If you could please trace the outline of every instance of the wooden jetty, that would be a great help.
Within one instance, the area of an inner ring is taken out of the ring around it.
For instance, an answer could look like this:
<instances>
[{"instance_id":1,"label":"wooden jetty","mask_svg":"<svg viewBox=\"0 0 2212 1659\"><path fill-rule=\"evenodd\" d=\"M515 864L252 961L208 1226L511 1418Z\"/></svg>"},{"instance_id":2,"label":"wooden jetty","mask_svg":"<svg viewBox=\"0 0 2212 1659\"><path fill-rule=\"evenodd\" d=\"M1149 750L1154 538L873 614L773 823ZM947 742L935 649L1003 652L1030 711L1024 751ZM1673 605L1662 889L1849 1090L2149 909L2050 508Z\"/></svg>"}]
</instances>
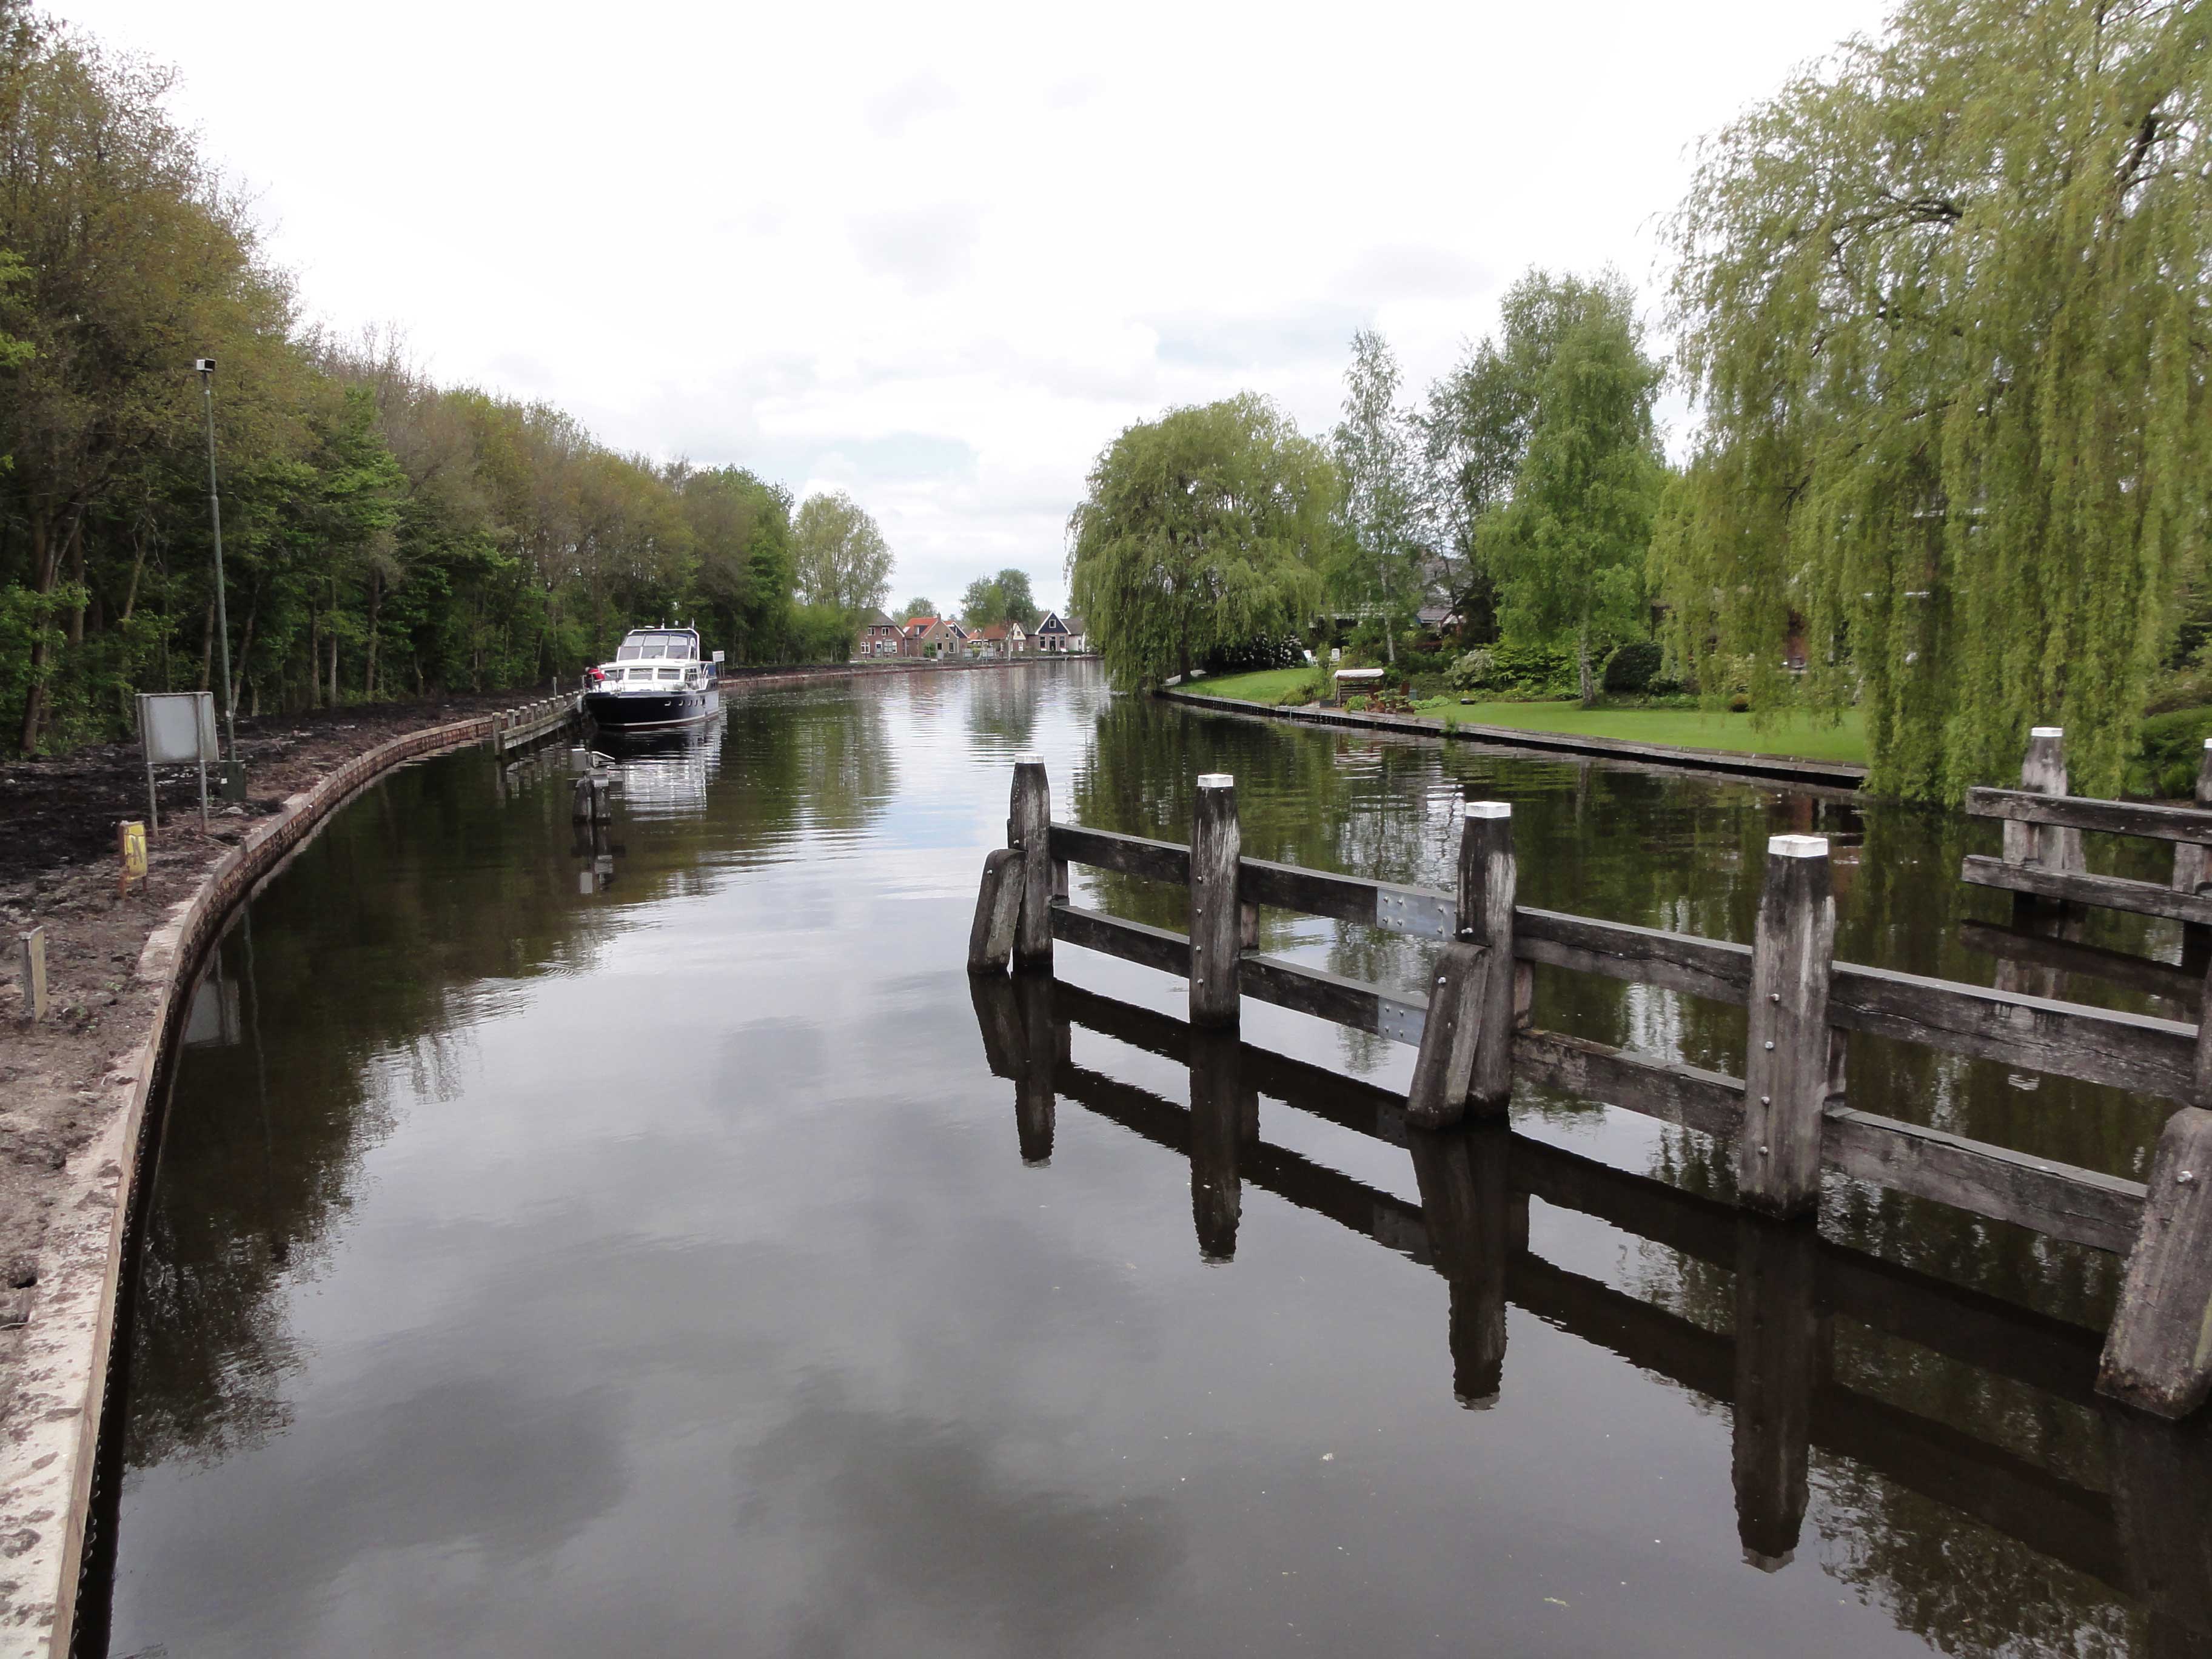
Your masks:
<instances>
[{"instance_id":1,"label":"wooden jetty","mask_svg":"<svg viewBox=\"0 0 2212 1659\"><path fill-rule=\"evenodd\" d=\"M969 945L972 974L1048 970L1055 941L1094 950L1185 978L1193 1028L1233 1030L1245 995L1416 1048L1407 1121L1422 1129L1504 1116L1511 1079L1526 1078L1724 1139L1733 1146L1740 1206L1777 1219L1814 1216L1824 1169L2127 1258L2123 1290L2096 1372L2097 1392L2161 1418L2187 1416L2212 1392L2212 1052L2205 1027L1836 961L1828 844L1818 836L1771 839L1754 939L1749 946L1518 905L1509 805L1466 803L1455 892L1385 883L1242 856L1232 778L1202 776L1191 846L1053 822L1044 763L1025 756L1014 769L1007 848L987 858ZM1852 1109L1843 1096L1844 1046L1854 1031L2142 1093L2173 1103L2146 1184ZM1750 1024L1746 1079L1653 1060L1535 1024L1529 967L1538 962L1746 1006ZM1419 999L1261 953L1255 947L1261 905L1357 922L1443 944L1426 995ZM1190 933L1121 920L1069 902L1071 863L1181 885L1189 894Z\"/></svg>"},{"instance_id":2,"label":"wooden jetty","mask_svg":"<svg viewBox=\"0 0 2212 1659\"><path fill-rule=\"evenodd\" d=\"M1019 1153L1031 1164L1049 1159L1062 1097L1188 1158L1199 1249L1211 1261L1234 1257L1242 1189L1249 1182L1437 1272L1449 1285L1447 1335L1455 1395L1470 1407L1492 1404L1504 1389L1506 1309L1517 1305L1569 1334L1734 1408L1732 1464L1740 1538L1747 1563L1771 1571L1791 1559L1808 1510L1809 1449L1832 1452L2148 1604L2154 1652L2192 1652L2212 1638L2212 1529L2204 1525L2203 1495L2212 1478L2212 1424L2175 1425L2127 1411L2108 1412L2110 1488L1866 1391L1837 1373L1832 1322L1842 1318L2072 1405L2095 1408L2099 1334L1838 1244L1802 1223L1776 1222L1480 1121L1439 1131L1417 1127L1402 1095L1041 975L977 975L972 988L989 1067L1014 1083ZM1735 1276L1735 1333L1728 1335L1544 1259L1529 1248L1530 1198L1585 1215ZM1257 1104L1260 1095L1410 1152L1419 1194L1417 1206L1261 1139ZM1189 1108L1072 1061L1071 1031L1078 1026L1190 1067Z\"/></svg>"}]
</instances>

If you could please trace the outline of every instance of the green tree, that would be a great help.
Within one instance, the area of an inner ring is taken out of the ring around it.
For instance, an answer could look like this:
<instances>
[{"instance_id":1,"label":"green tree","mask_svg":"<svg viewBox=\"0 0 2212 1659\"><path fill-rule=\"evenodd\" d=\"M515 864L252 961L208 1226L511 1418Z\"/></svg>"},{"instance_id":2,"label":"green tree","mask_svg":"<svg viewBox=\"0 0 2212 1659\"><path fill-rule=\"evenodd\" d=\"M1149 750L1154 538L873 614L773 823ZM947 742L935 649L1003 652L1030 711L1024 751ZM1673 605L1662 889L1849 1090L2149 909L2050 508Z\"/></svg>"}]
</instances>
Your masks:
<instances>
[{"instance_id":1,"label":"green tree","mask_svg":"<svg viewBox=\"0 0 2212 1659\"><path fill-rule=\"evenodd\" d=\"M1032 596L1029 574L1022 569L1008 568L990 577L979 577L969 584L963 598L962 621L971 628L981 628L1004 622L1017 622L1024 629L1033 629L1042 616Z\"/></svg>"},{"instance_id":2,"label":"green tree","mask_svg":"<svg viewBox=\"0 0 2212 1659\"><path fill-rule=\"evenodd\" d=\"M1527 390L1526 444L1514 474L1510 501L1483 518L1477 535L1486 563L1498 574L1504 631L1522 638L1572 637L1583 702L1596 696L1594 659L1602 648L1640 628L1644 605L1644 574L1656 503L1666 477L1651 412L1663 370L1645 353L1628 285L1611 275L1592 282L1538 271L1528 273L1509 290L1503 305L1503 349L1507 371Z\"/></svg>"},{"instance_id":3,"label":"green tree","mask_svg":"<svg viewBox=\"0 0 2212 1659\"><path fill-rule=\"evenodd\" d=\"M888 589L893 555L874 520L848 495L837 492L811 496L799 506L793 525L798 591L803 602L849 617L881 605Z\"/></svg>"},{"instance_id":4,"label":"green tree","mask_svg":"<svg viewBox=\"0 0 2212 1659\"><path fill-rule=\"evenodd\" d=\"M1796 617L1811 642L1808 690L1826 708L1863 701L1875 789L1942 798L2010 770L2031 723L2063 724L2079 786L2102 793L2118 787L2149 678L2172 631L2176 594L2203 558L2212 462L2206 378L2212 337L2212 8L2156 0L1907 0L1879 39L1856 39L1712 140L1673 227L1682 362L1705 410L1704 435L1658 552L1680 648L1702 664L1742 664L1758 695L1777 686L1780 641Z\"/></svg>"},{"instance_id":5,"label":"green tree","mask_svg":"<svg viewBox=\"0 0 2212 1659\"><path fill-rule=\"evenodd\" d=\"M1364 329L1354 333L1341 419L1331 438L1340 482L1346 532L1328 573L1330 586L1340 598L1380 618L1389 660L1395 664L1395 635L1419 608L1422 596L1419 457L1422 452L1416 421L1397 401L1402 376L1395 355L1379 332Z\"/></svg>"},{"instance_id":6,"label":"green tree","mask_svg":"<svg viewBox=\"0 0 2212 1659\"><path fill-rule=\"evenodd\" d=\"M1267 399L1247 392L1212 404L1181 408L1127 428L1100 454L1088 475L1086 496L1069 521L1071 608L1085 617L1110 673L1123 684L1155 684L1170 673L1186 674L1209 651L1297 629L1318 602L1321 569L1336 544L1340 487L1335 467L1322 446L1301 434L1285 414Z\"/></svg>"},{"instance_id":7,"label":"green tree","mask_svg":"<svg viewBox=\"0 0 2212 1659\"><path fill-rule=\"evenodd\" d=\"M898 620L903 622L923 617L933 617L938 614L936 604L927 597L917 597L909 599L898 614Z\"/></svg>"},{"instance_id":8,"label":"green tree","mask_svg":"<svg viewBox=\"0 0 2212 1659\"><path fill-rule=\"evenodd\" d=\"M1507 505L1527 442L1533 389L1492 339L1484 339L1430 389L1420 420L1424 473L1423 498L1437 579L1462 618L1462 638L1485 644L1498 637L1496 578L1483 555L1480 529L1486 517Z\"/></svg>"}]
</instances>

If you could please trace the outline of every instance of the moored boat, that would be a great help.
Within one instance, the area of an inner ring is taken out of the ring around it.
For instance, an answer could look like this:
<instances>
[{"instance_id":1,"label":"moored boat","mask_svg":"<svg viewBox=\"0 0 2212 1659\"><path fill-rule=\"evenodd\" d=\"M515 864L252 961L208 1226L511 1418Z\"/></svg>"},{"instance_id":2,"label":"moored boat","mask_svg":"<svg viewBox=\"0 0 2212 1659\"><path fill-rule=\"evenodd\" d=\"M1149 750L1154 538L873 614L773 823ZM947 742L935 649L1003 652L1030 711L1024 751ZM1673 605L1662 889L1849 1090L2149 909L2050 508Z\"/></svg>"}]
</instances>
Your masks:
<instances>
[{"instance_id":1,"label":"moored boat","mask_svg":"<svg viewBox=\"0 0 2212 1659\"><path fill-rule=\"evenodd\" d=\"M614 659L599 665L599 680L584 695L585 711L602 731L615 733L671 730L705 721L719 711L718 661L704 660L696 629L666 627L634 629L623 636Z\"/></svg>"}]
</instances>

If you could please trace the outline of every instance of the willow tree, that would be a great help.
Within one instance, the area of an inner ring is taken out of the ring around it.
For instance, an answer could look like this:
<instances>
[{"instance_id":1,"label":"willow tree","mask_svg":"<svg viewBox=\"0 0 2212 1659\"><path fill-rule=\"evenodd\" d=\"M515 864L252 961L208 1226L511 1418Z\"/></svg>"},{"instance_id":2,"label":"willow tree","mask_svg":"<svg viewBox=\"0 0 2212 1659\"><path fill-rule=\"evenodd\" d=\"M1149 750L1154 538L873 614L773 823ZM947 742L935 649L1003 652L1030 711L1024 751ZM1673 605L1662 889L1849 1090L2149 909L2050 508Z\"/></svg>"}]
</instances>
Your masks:
<instances>
[{"instance_id":1,"label":"willow tree","mask_svg":"<svg viewBox=\"0 0 2212 1659\"><path fill-rule=\"evenodd\" d=\"M1188 674L1210 652L1295 631L1318 602L1321 568L1335 544L1340 489L1336 470L1326 453L1270 400L1248 393L1206 405L1184 407L1127 428L1100 454L1087 477L1087 495L1069 520L1071 609L1085 617L1109 673L1123 685L1156 684L1170 673Z\"/></svg>"},{"instance_id":2,"label":"willow tree","mask_svg":"<svg viewBox=\"0 0 2212 1659\"><path fill-rule=\"evenodd\" d=\"M2206 379L2212 353L2212 7L2184 0L1910 0L1879 38L1856 40L1710 142L1674 228L1680 354L1707 423L1654 557L1680 647L1711 687L1739 675L1771 699L1781 690L1784 638L1803 629L1810 699L1832 711L1863 700L1877 789L1938 799L2009 770L2030 723L2063 724L2078 786L2105 793L2118 786L2148 681L2175 625L2175 597L2203 555L2211 458Z\"/></svg>"}]
</instances>

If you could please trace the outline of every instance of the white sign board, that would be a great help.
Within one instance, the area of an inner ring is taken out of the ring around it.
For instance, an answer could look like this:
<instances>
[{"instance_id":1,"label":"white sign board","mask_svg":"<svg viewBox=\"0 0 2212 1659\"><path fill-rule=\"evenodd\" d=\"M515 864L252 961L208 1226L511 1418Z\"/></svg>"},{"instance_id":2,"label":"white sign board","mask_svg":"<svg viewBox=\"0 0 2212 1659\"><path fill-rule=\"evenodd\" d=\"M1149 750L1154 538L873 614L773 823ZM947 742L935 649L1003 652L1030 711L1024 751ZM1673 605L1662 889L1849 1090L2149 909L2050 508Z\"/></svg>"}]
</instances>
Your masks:
<instances>
[{"instance_id":1,"label":"white sign board","mask_svg":"<svg viewBox=\"0 0 2212 1659\"><path fill-rule=\"evenodd\" d=\"M147 764L189 764L216 761L219 757L215 707L211 692L138 694L140 731Z\"/></svg>"}]
</instances>

